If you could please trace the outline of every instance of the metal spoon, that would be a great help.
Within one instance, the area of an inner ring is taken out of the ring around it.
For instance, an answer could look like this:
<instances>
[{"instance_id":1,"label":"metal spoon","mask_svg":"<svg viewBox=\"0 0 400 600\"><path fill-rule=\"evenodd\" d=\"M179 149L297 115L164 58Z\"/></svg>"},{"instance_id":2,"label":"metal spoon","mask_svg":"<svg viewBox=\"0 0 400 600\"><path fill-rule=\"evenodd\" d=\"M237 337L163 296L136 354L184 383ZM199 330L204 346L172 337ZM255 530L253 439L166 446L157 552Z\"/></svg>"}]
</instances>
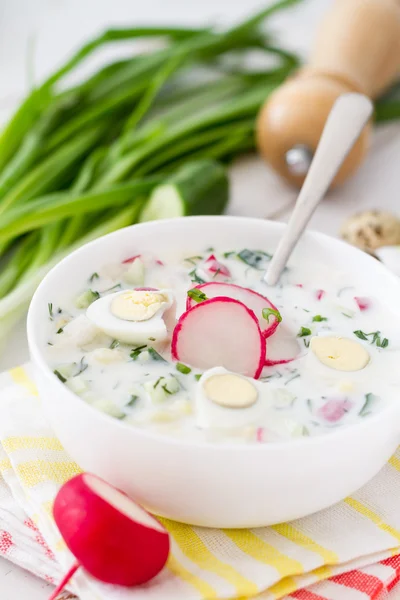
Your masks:
<instances>
[{"instance_id":1,"label":"metal spoon","mask_svg":"<svg viewBox=\"0 0 400 600\"><path fill-rule=\"evenodd\" d=\"M266 283L270 285L276 284L293 250L322 198L324 197L334 177L372 114L373 106L369 98L361 94L351 93L340 96L334 105L327 120L311 165L284 234L278 245L265 276Z\"/></svg>"}]
</instances>

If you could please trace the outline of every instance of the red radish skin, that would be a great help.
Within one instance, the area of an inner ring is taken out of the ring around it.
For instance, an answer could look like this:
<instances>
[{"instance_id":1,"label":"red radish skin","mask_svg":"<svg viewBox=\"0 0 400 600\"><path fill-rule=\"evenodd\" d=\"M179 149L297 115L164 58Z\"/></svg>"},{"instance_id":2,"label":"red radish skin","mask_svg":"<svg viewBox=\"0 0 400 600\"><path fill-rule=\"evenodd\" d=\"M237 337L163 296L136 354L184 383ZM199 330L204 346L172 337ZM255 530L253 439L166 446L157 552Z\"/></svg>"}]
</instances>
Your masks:
<instances>
[{"instance_id":1,"label":"red radish skin","mask_svg":"<svg viewBox=\"0 0 400 600\"><path fill-rule=\"evenodd\" d=\"M124 494L94 475L84 473L73 478L61 488L54 502L53 513L55 521L66 544L81 567L98 580L108 583L129 587L142 584L150 580L160 572L167 561L170 545L168 533L158 521Z\"/></svg>"},{"instance_id":2,"label":"red radish skin","mask_svg":"<svg viewBox=\"0 0 400 600\"><path fill-rule=\"evenodd\" d=\"M360 311L364 311L369 309L371 304L370 300L368 298L362 297L354 297L354 299Z\"/></svg>"},{"instance_id":3,"label":"red radish skin","mask_svg":"<svg viewBox=\"0 0 400 600\"><path fill-rule=\"evenodd\" d=\"M219 297L228 297L241 302L246 305L249 309L253 311L258 318L259 325L263 335L266 338L270 337L276 330L279 324L278 320L275 316L271 315L268 321L262 317L262 312L263 308L277 309L266 297L252 290L235 284L219 282L207 282L209 283L200 284L194 287L205 293L208 299ZM186 306L187 310L196 305L196 301L188 296Z\"/></svg>"},{"instance_id":4,"label":"red radish skin","mask_svg":"<svg viewBox=\"0 0 400 600\"><path fill-rule=\"evenodd\" d=\"M299 342L299 340L296 335L289 330L285 325L281 324L281 325L273 337L268 340L268 344L264 366L269 367L278 365L287 364L298 358L303 349Z\"/></svg>"},{"instance_id":5,"label":"red radish skin","mask_svg":"<svg viewBox=\"0 0 400 600\"><path fill-rule=\"evenodd\" d=\"M316 295L316 297L318 301L322 300L322 299L325 295L325 291L323 290L317 290Z\"/></svg>"},{"instance_id":6,"label":"red radish skin","mask_svg":"<svg viewBox=\"0 0 400 600\"><path fill-rule=\"evenodd\" d=\"M176 360L204 370L217 366L222 366L234 372L258 379L264 366L266 347L266 342L258 324L258 320L253 311L237 300L227 297L216 297L197 304L181 315L173 334L171 347L172 357Z\"/></svg>"},{"instance_id":7,"label":"red radish skin","mask_svg":"<svg viewBox=\"0 0 400 600\"><path fill-rule=\"evenodd\" d=\"M130 257L122 261L122 264L129 264L133 263L136 259L141 257L141 255L136 255L131 257Z\"/></svg>"},{"instance_id":8,"label":"red radish skin","mask_svg":"<svg viewBox=\"0 0 400 600\"><path fill-rule=\"evenodd\" d=\"M285 364L287 364L293 361L293 360L298 357L292 357L294 358L286 359L274 360L266 359L264 365L265 366L267 367L280 365Z\"/></svg>"},{"instance_id":9,"label":"red radish skin","mask_svg":"<svg viewBox=\"0 0 400 600\"><path fill-rule=\"evenodd\" d=\"M212 254L205 260L205 268L209 273L226 277L231 277L231 273L227 266L217 260L215 256Z\"/></svg>"}]
</instances>

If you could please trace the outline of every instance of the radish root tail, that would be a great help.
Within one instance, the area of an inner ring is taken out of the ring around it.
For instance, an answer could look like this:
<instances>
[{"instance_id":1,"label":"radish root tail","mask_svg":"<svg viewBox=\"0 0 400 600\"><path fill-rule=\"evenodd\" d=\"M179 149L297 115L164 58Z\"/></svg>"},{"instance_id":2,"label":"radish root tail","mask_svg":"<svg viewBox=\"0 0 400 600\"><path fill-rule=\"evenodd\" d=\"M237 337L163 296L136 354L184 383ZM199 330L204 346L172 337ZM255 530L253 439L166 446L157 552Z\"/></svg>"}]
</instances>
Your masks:
<instances>
[{"instance_id":1,"label":"radish root tail","mask_svg":"<svg viewBox=\"0 0 400 600\"><path fill-rule=\"evenodd\" d=\"M57 597L66 586L71 579L79 568L80 568L80 564L79 563L75 563L69 570L64 577L58 586L51 595L49 599L47 600L56 600Z\"/></svg>"}]
</instances>

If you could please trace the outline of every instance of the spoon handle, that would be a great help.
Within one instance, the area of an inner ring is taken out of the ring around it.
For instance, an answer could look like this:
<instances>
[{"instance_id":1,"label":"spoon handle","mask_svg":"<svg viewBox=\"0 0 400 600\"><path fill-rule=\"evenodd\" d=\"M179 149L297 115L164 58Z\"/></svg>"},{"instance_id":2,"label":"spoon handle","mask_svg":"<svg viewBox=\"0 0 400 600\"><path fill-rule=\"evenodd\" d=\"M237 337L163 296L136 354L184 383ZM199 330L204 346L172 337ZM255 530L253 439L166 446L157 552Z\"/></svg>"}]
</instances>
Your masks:
<instances>
[{"instance_id":1,"label":"spoon handle","mask_svg":"<svg viewBox=\"0 0 400 600\"><path fill-rule=\"evenodd\" d=\"M270 285L276 284L292 252L319 203L326 193L336 173L357 139L372 113L373 105L367 97L361 94L350 93L340 96L334 105L329 115L313 160L284 234L270 263L265 278L266 283Z\"/></svg>"}]
</instances>

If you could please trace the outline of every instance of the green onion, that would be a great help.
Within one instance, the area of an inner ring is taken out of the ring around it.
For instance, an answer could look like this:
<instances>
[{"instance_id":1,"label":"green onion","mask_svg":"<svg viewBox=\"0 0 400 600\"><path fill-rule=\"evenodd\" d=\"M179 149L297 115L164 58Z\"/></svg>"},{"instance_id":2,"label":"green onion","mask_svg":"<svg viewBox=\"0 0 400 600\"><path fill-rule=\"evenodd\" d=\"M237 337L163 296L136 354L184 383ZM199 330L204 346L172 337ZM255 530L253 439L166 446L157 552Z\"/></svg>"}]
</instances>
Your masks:
<instances>
[{"instance_id":1,"label":"green onion","mask_svg":"<svg viewBox=\"0 0 400 600\"><path fill-rule=\"evenodd\" d=\"M208 299L205 293L200 290L196 288L187 291L187 296L194 300L195 302L199 303L208 300Z\"/></svg>"},{"instance_id":2,"label":"green onion","mask_svg":"<svg viewBox=\"0 0 400 600\"><path fill-rule=\"evenodd\" d=\"M265 308L262 310L262 314L263 318L269 322L269 318L270 316L274 316L276 320L277 320L279 324L282 320L282 317L280 313L277 309L273 309L268 307L269 308Z\"/></svg>"},{"instance_id":3,"label":"green onion","mask_svg":"<svg viewBox=\"0 0 400 600\"><path fill-rule=\"evenodd\" d=\"M201 379L202 375L203 374L195 374L195 376L194 376L197 382L198 381Z\"/></svg>"},{"instance_id":4,"label":"green onion","mask_svg":"<svg viewBox=\"0 0 400 600\"><path fill-rule=\"evenodd\" d=\"M183 364L178 362L177 364L176 362L176 368L180 373L184 374L188 374L191 372L191 368Z\"/></svg>"},{"instance_id":5,"label":"green onion","mask_svg":"<svg viewBox=\"0 0 400 600\"><path fill-rule=\"evenodd\" d=\"M264 270L267 264L271 259L271 255L266 253L262 251L253 251L246 249L244 249L237 254L238 258L249 266L257 270Z\"/></svg>"},{"instance_id":6,"label":"green onion","mask_svg":"<svg viewBox=\"0 0 400 600\"><path fill-rule=\"evenodd\" d=\"M311 330L309 328L305 327L302 326L299 331L297 335L297 337L303 337L308 336L312 334Z\"/></svg>"},{"instance_id":7,"label":"green onion","mask_svg":"<svg viewBox=\"0 0 400 600\"><path fill-rule=\"evenodd\" d=\"M328 319L324 317L323 317L320 315L315 315L312 319L313 322L320 322L327 321Z\"/></svg>"},{"instance_id":8,"label":"green onion","mask_svg":"<svg viewBox=\"0 0 400 600\"><path fill-rule=\"evenodd\" d=\"M281 0L226 31L216 28L147 27L111 29L88 41L64 64L28 95L0 134L0 254L2 261L0 280L0 337L5 338L25 310L35 289L48 271L71 251L104 234L136 222L145 215L155 218L169 217L165 194L175 193L175 208L186 214L220 214L226 205L228 190L225 167L214 161L226 163L238 155L255 149L255 123L258 112L265 100L299 65L298 57L272 45L264 22L275 13L301 1ZM162 41L162 47L142 54L134 51L123 60L113 60L76 85L69 85L82 63L105 45L134 42L144 36ZM246 66L248 54L256 49L276 64L259 71L249 71ZM264 268L269 255L244 250L238 258L258 269ZM194 283L204 283L194 270L190 275ZM89 279L90 285L99 277L94 272Z\"/></svg>"},{"instance_id":9,"label":"green onion","mask_svg":"<svg viewBox=\"0 0 400 600\"><path fill-rule=\"evenodd\" d=\"M64 383L68 380L57 370L54 370L53 372L58 378L62 383Z\"/></svg>"},{"instance_id":10,"label":"green onion","mask_svg":"<svg viewBox=\"0 0 400 600\"><path fill-rule=\"evenodd\" d=\"M150 355L153 360L162 362L166 362L164 358L153 348L149 346L148 351Z\"/></svg>"}]
</instances>

